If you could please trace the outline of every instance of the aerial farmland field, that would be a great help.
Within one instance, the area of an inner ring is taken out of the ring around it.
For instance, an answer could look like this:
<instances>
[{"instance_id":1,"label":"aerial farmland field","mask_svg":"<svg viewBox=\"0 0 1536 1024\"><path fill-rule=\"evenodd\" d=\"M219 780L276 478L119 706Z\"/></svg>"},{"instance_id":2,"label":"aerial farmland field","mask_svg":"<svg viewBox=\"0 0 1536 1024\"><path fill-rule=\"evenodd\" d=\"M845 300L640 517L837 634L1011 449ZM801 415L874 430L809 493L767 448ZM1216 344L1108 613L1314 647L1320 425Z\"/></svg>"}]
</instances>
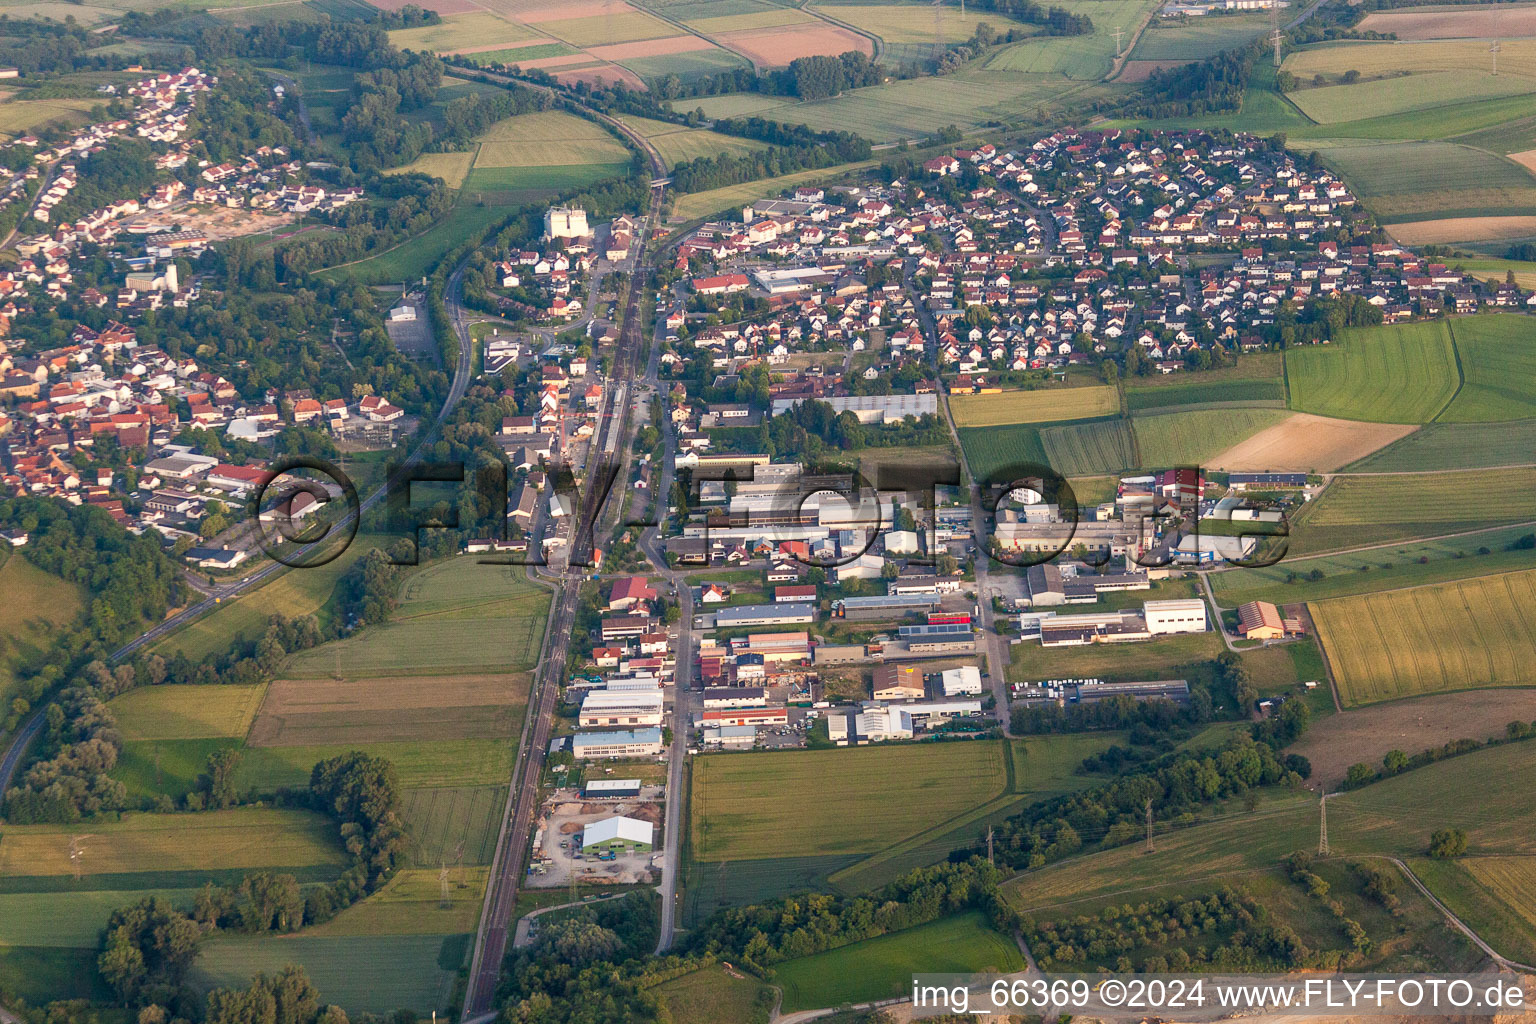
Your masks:
<instances>
[{"instance_id":1,"label":"aerial farmland field","mask_svg":"<svg viewBox=\"0 0 1536 1024\"><path fill-rule=\"evenodd\" d=\"M10 552L0 566L0 588L9 598L0 605L0 705L8 706L14 695L12 689L16 669L29 659L41 656L54 630L67 625L77 618L85 606L82 592L72 584L39 568L18 552Z\"/></svg>"},{"instance_id":2,"label":"aerial farmland field","mask_svg":"<svg viewBox=\"0 0 1536 1024\"><path fill-rule=\"evenodd\" d=\"M1421 694L1487 687L1532 685L1528 667L1536 656L1536 571L1524 571L1318 602L1309 605L1345 705L1357 705Z\"/></svg>"},{"instance_id":3,"label":"aerial farmland field","mask_svg":"<svg viewBox=\"0 0 1536 1024\"><path fill-rule=\"evenodd\" d=\"M1348 330L1331 345L1291 347L1285 354L1292 409L1341 418L1405 424L1429 422L1443 411L1457 390L1459 379L1450 332L1444 321Z\"/></svg>"},{"instance_id":4,"label":"aerial farmland field","mask_svg":"<svg viewBox=\"0 0 1536 1024\"><path fill-rule=\"evenodd\" d=\"M1536 469L1518 468L1458 472L1379 474L1335 478L1320 498L1315 498L1293 524L1289 550L1297 555L1376 543L1390 543L1412 538L1536 519Z\"/></svg>"},{"instance_id":5,"label":"aerial farmland field","mask_svg":"<svg viewBox=\"0 0 1536 1024\"><path fill-rule=\"evenodd\" d=\"M1504 314L1458 318L1449 322L1464 380L1462 387L1440 418L1445 422L1490 421L1536 417L1536 344L1536 322L1526 316Z\"/></svg>"},{"instance_id":6,"label":"aerial farmland field","mask_svg":"<svg viewBox=\"0 0 1536 1024\"><path fill-rule=\"evenodd\" d=\"M1430 423L1390 445L1349 464L1349 471L1363 473L1428 471L1521 465L1536 462L1536 419L1483 423Z\"/></svg>"},{"instance_id":7,"label":"aerial farmland field","mask_svg":"<svg viewBox=\"0 0 1536 1024\"><path fill-rule=\"evenodd\" d=\"M655 146L662 159L669 167L701 158L711 158L723 153L739 155L760 151L768 147L765 143L702 129L695 129L669 122L659 121L631 115L619 118Z\"/></svg>"},{"instance_id":8,"label":"aerial farmland field","mask_svg":"<svg viewBox=\"0 0 1536 1024\"><path fill-rule=\"evenodd\" d=\"M1288 98L1314 120L1322 124L1387 116L1446 104L1536 93L1536 77L1527 78L1514 75L1497 76L1470 74L1466 71L1443 71L1371 80L1350 84L1298 89L1288 94Z\"/></svg>"},{"instance_id":9,"label":"aerial farmland field","mask_svg":"<svg viewBox=\"0 0 1536 1024\"><path fill-rule=\"evenodd\" d=\"M1046 464L1063 476L1094 476L1118 473L1136 465L1135 439L1127 422L1120 417L1083 423L1062 424L1040 428L1040 439L1046 455Z\"/></svg>"},{"instance_id":10,"label":"aerial farmland field","mask_svg":"<svg viewBox=\"0 0 1536 1024\"><path fill-rule=\"evenodd\" d=\"M1198 61L1249 42L1269 30L1269 18L1261 12L1233 15L1207 16L1189 19L1166 20L1154 18L1138 40L1130 56L1132 61L1183 62Z\"/></svg>"},{"instance_id":11,"label":"aerial farmland field","mask_svg":"<svg viewBox=\"0 0 1536 1024\"><path fill-rule=\"evenodd\" d=\"M1238 445L1250 437L1295 415L1283 409L1234 407L1174 412L1149 412L1136 415L1132 420L1142 468L1153 468L1183 465L1203 465L1214 456Z\"/></svg>"},{"instance_id":12,"label":"aerial farmland field","mask_svg":"<svg viewBox=\"0 0 1536 1024\"><path fill-rule=\"evenodd\" d=\"M992 394L955 396L950 401L956 426L962 428L985 427L1016 424L1088 419L1117 414L1119 410L1119 397L1115 388L1106 386L1085 387L1004 392Z\"/></svg>"},{"instance_id":13,"label":"aerial farmland field","mask_svg":"<svg viewBox=\"0 0 1536 1024\"><path fill-rule=\"evenodd\" d=\"M1318 155L1356 188L1362 199L1387 223L1436 219L1488 217L1526 213L1536 202L1536 177L1512 160L1477 149L1443 141L1372 144L1347 144L1320 146Z\"/></svg>"},{"instance_id":14,"label":"aerial farmland field","mask_svg":"<svg viewBox=\"0 0 1536 1024\"><path fill-rule=\"evenodd\" d=\"M1002 746L989 740L913 746L863 747L835 750L768 753L745 758L726 755L702 757L694 764L691 798L691 855L699 862L871 852L1000 794L1007 783ZM808 806L799 796L807 786L828 787L839 794L836 800ZM888 783L898 778L905 810L899 817L888 814Z\"/></svg>"}]
</instances>

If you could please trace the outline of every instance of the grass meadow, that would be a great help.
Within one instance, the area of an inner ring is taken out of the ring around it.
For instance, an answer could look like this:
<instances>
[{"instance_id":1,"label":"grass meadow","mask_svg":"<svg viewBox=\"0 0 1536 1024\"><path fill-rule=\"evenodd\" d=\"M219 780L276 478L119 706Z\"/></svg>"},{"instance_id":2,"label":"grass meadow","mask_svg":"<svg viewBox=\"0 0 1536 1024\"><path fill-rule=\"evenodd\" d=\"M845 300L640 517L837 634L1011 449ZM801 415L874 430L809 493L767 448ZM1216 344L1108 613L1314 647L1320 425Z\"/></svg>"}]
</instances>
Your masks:
<instances>
[{"instance_id":1,"label":"grass meadow","mask_svg":"<svg viewBox=\"0 0 1536 1024\"><path fill-rule=\"evenodd\" d=\"M1212 588L1221 606L1230 608L1254 599L1280 604L1322 600L1536 567L1536 550L1507 550L1514 541L1534 531L1528 526L1501 527L1469 535L1407 542L1362 551L1286 559L1272 567L1223 570L1209 574ZM1315 570L1323 575L1317 581L1307 578ZM1485 555L1478 553L1484 546L1490 551Z\"/></svg>"},{"instance_id":2,"label":"grass meadow","mask_svg":"<svg viewBox=\"0 0 1536 1024\"><path fill-rule=\"evenodd\" d=\"M1536 656L1536 571L1526 570L1401 590L1378 592L1312 603L1310 609L1331 664L1342 701L1350 706L1424 694L1490 687L1532 685L1528 667Z\"/></svg>"},{"instance_id":3,"label":"grass meadow","mask_svg":"<svg viewBox=\"0 0 1536 1024\"><path fill-rule=\"evenodd\" d=\"M1223 649L1220 637L1214 631L1137 643L1097 644L1079 648L1044 648L1031 641L1014 647L1008 673L1009 681L1037 681L1054 678L1077 677L1097 677L1109 681L1187 678L1208 670L1208 665Z\"/></svg>"},{"instance_id":4,"label":"grass meadow","mask_svg":"<svg viewBox=\"0 0 1536 1024\"><path fill-rule=\"evenodd\" d=\"M1536 418L1503 422L1477 423L1431 423L1373 454L1352 463L1347 469L1351 472L1373 473L1452 470L1472 468L1522 465L1536 461Z\"/></svg>"},{"instance_id":5,"label":"grass meadow","mask_svg":"<svg viewBox=\"0 0 1536 1024\"><path fill-rule=\"evenodd\" d=\"M1176 384L1172 386L1145 387L1127 382L1126 390L1127 407L1131 412L1148 411L1172 411L1195 407L1250 405L1255 406L1267 404L1283 405L1285 400L1285 384L1278 376L1274 379L1230 380Z\"/></svg>"},{"instance_id":6,"label":"grass meadow","mask_svg":"<svg viewBox=\"0 0 1536 1024\"><path fill-rule=\"evenodd\" d=\"M1536 857L1463 857L1454 861L1433 860L1426 857L1415 858L1408 863L1414 872L1446 906L1502 955L1526 963L1536 958L1536 920L1532 919L1532 884L1536 879Z\"/></svg>"},{"instance_id":7,"label":"grass meadow","mask_svg":"<svg viewBox=\"0 0 1536 1024\"><path fill-rule=\"evenodd\" d=\"M1118 473L1137 464L1136 441L1126 421L1119 418L1080 423L1056 425L1040 428L1039 435L1047 465L1063 476L1094 476Z\"/></svg>"},{"instance_id":8,"label":"grass meadow","mask_svg":"<svg viewBox=\"0 0 1536 1024\"><path fill-rule=\"evenodd\" d=\"M624 115L619 119L645 137L657 150L664 162L670 167L700 158L711 158L723 153L739 155L760 151L768 147L766 143L730 136L707 130L690 128L669 122L653 120L632 115Z\"/></svg>"},{"instance_id":9,"label":"grass meadow","mask_svg":"<svg viewBox=\"0 0 1536 1024\"><path fill-rule=\"evenodd\" d=\"M678 1024L716 1024L723 1021L740 1022L744 1024L767 1024L770 1010L776 997L771 987L748 975L715 964L670 980L651 990L668 1011L669 1019Z\"/></svg>"},{"instance_id":10,"label":"grass meadow","mask_svg":"<svg viewBox=\"0 0 1536 1024\"><path fill-rule=\"evenodd\" d=\"M1455 395L1459 382L1455 353L1449 328L1443 320L1402 325L1348 330L1332 344L1291 348L1285 351L1292 409L1339 418L1398 423L1425 423L1440 414Z\"/></svg>"},{"instance_id":11,"label":"grass meadow","mask_svg":"<svg viewBox=\"0 0 1536 1024\"><path fill-rule=\"evenodd\" d=\"M892 998L910 990L914 973L1014 972L1024 966L1022 954L1011 938L993 930L979 910L942 918L931 923L776 965L775 982L782 988L784 1012Z\"/></svg>"},{"instance_id":12,"label":"grass meadow","mask_svg":"<svg viewBox=\"0 0 1536 1024\"><path fill-rule=\"evenodd\" d=\"M1262 13L1210 16L1176 20L1154 19L1137 41L1129 59L1138 61L1199 61L1246 43L1270 30L1268 17Z\"/></svg>"},{"instance_id":13,"label":"grass meadow","mask_svg":"<svg viewBox=\"0 0 1536 1024\"><path fill-rule=\"evenodd\" d=\"M0 705L8 707L14 696L15 675L18 669L41 658L52 642L51 632L76 620L84 607L82 591L74 585L37 567L18 552L0 553L0 590L7 598L0 606Z\"/></svg>"},{"instance_id":14,"label":"grass meadow","mask_svg":"<svg viewBox=\"0 0 1536 1024\"><path fill-rule=\"evenodd\" d=\"M168 685L137 688L113 699L109 704L125 740L174 740L222 737L244 738L265 695L266 684L216 686Z\"/></svg>"},{"instance_id":15,"label":"grass meadow","mask_svg":"<svg viewBox=\"0 0 1536 1024\"><path fill-rule=\"evenodd\" d=\"M1536 92L1536 79L1507 74L1500 76L1469 74L1465 71L1443 71L1370 80L1354 83L1299 89L1288 94L1288 98L1314 120L1322 124L1389 116L1452 103L1493 99Z\"/></svg>"},{"instance_id":16,"label":"grass meadow","mask_svg":"<svg viewBox=\"0 0 1536 1024\"><path fill-rule=\"evenodd\" d=\"M1511 159L1450 141L1406 141L1402 142L1318 144L1318 156L1347 180L1360 197L1386 224L1432 219L1511 215L1526 213L1536 202L1536 177Z\"/></svg>"},{"instance_id":17,"label":"grass meadow","mask_svg":"<svg viewBox=\"0 0 1536 1024\"><path fill-rule=\"evenodd\" d=\"M1463 378L1462 388L1440 418L1446 421L1495 421L1536 417L1536 347L1532 343L1536 330L1530 317L1512 314L1498 314L1459 318L1449 321Z\"/></svg>"},{"instance_id":18,"label":"grass meadow","mask_svg":"<svg viewBox=\"0 0 1536 1024\"><path fill-rule=\"evenodd\" d=\"M539 39L540 33L521 23L509 21L485 9L470 12L446 14L440 24L396 30L389 33L390 43L400 49L426 50L438 53L450 53L463 49L483 46L493 43L510 44Z\"/></svg>"},{"instance_id":19,"label":"grass meadow","mask_svg":"<svg viewBox=\"0 0 1536 1024\"><path fill-rule=\"evenodd\" d=\"M390 1013L398 1009L411 1010L420 1015L448 1010L455 974L464 960L472 935L403 935L287 936L280 939L222 933L206 941L188 980L194 988L205 992L216 987L244 987L258 970L272 975L290 962L302 966L326 1003L334 1003L353 1013Z\"/></svg>"},{"instance_id":20,"label":"grass meadow","mask_svg":"<svg viewBox=\"0 0 1536 1024\"><path fill-rule=\"evenodd\" d=\"M1118 414L1120 406L1117 389L1109 386L1085 387L1002 392L993 394L954 396L949 401L957 428L991 427L1016 424L1088 419Z\"/></svg>"},{"instance_id":21,"label":"grass meadow","mask_svg":"<svg viewBox=\"0 0 1536 1024\"><path fill-rule=\"evenodd\" d=\"M690 798L692 856L700 862L872 852L1001 794L1007 783L1003 751L998 743L976 741L925 745L875 746L821 751L799 751L739 757L725 755L700 757L694 764ZM808 807L802 796L813 788L836 794L836 798ZM892 801L899 801L903 812L891 814Z\"/></svg>"}]
</instances>

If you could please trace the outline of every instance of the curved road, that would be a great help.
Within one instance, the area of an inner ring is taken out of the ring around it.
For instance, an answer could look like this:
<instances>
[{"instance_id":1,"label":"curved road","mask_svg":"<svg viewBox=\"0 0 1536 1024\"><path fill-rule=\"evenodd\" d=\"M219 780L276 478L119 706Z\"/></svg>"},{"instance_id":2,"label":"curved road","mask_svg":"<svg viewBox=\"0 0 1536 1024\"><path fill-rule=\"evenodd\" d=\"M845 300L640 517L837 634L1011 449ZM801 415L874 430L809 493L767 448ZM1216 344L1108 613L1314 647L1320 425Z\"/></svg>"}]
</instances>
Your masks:
<instances>
[{"instance_id":1,"label":"curved road","mask_svg":"<svg viewBox=\"0 0 1536 1024\"><path fill-rule=\"evenodd\" d=\"M113 652L110 657L115 661L123 659L187 624L216 607L254 588L289 567L279 562L272 562L243 579L213 588L197 603L189 606ZM466 331L462 331L459 358L448 394L432 426L403 463L401 472L419 460L428 445L434 443L445 421L466 393L469 382L473 349ZM26 750L42 729L44 722L41 706L21 725L0 761L0 795L8 788ZM372 509L385 499L394 478L361 501L358 510L348 512L337 524L333 533L346 530L354 518ZM461 288L462 263L449 278L449 301L455 305Z\"/></svg>"}]
</instances>

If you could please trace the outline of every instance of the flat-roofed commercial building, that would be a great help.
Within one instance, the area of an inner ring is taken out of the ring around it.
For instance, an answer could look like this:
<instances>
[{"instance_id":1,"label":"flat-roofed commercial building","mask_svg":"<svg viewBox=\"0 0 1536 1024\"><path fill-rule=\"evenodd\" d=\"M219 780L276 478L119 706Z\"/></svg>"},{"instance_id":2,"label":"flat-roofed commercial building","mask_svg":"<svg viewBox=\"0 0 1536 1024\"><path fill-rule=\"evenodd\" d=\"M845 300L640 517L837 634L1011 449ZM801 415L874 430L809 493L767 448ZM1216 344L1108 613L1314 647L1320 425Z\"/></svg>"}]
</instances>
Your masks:
<instances>
[{"instance_id":1,"label":"flat-roofed commercial building","mask_svg":"<svg viewBox=\"0 0 1536 1024\"><path fill-rule=\"evenodd\" d=\"M572 752L577 759L589 759L655 756L660 754L662 749L662 733L659 727L635 730L621 730L594 732L578 732L572 738Z\"/></svg>"},{"instance_id":2,"label":"flat-roofed commercial building","mask_svg":"<svg viewBox=\"0 0 1536 1024\"><path fill-rule=\"evenodd\" d=\"M659 726L662 721L663 695L658 689L627 691L597 690L588 693L582 702L577 724L582 728L613 726Z\"/></svg>"}]
</instances>

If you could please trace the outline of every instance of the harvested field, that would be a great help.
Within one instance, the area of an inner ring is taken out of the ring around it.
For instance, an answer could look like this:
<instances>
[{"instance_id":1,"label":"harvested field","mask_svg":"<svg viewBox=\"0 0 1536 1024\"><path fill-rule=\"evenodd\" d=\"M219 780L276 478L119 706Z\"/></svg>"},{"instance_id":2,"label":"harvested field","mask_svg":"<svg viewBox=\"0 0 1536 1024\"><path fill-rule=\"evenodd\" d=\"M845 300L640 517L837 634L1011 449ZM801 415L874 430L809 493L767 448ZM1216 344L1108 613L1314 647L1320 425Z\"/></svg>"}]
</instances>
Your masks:
<instances>
[{"instance_id":1,"label":"harvested field","mask_svg":"<svg viewBox=\"0 0 1536 1024\"><path fill-rule=\"evenodd\" d=\"M1147 81L1154 71L1183 66L1192 62L1191 60L1132 60L1124 62L1120 75L1113 81L1130 84L1137 84Z\"/></svg>"},{"instance_id":2,"label":"harvested field","mask_svg":"<svg viewBox=\"0 0 1536 1024\"><path fill-rule=\"evenodd\" d=\"M574 69L554 72L553 77L562 84L567 85L582 82L595 86L623 83L629 88L640 91L645 91L647 87L642 79L630 71L617 65L604 64L594 68Z\"/></svg>"},{"instance_id":3,"label":"harvested field","mask_svg":"<svg viewBox=\"0 0 1536 1024\"><path fill-rule=\"evenodd\" d=\"M835 56L844 52L856 50L869 54L873 52L873 46L868 38L830 24L787 31L782 28L768 28L719 34L718 38L721 44L745 54L756 63L763 66L782 66L799 57L819 55Z\"/></svg>"},{"instance_id":4,"label":"harvested field","mask_svg":"<svg viewBox=\"0 0 1536 1024\"><path fill-rule=\"evenodd\" d=\"M273 682L247 740L252 747L293 746L411 740L482 738L512 735L528 692L529 676L520 673L452 676L381 677L364 680L288 679Z\"/></svg>"},{"instance_id":5,"label":"harvested field","mask_svg":"<svg viewBox=\"0 0 1536 1024\"><path fill-rule=\"evenodd\" d=\"M462 47L493 43L504 45L525 41L548 41L524 25L513 23L486 11L478 11L471 13L446 15L440 24L399 30L389 33L391 45L404 49L427 50L440 53L454 52Z\"/></svg>"},{"instance_id":6,"label":"harvested field","mask_svg":"<svg viewBox=\"0 0 1536 1024\"><path fill-rule=\"evenodd\" d=\"M1329 790L1337 787L1352 764L1363 762L1378 768L1385 753L1395 749L1411 755L1461 739L1483 740L1504 735L1507 722L1536 720L1536 689L1432 695L1351 710L1314 721L1300 740L1286 751L1308 757L1313 769L1312 779L1323 783Z\"/></svg>"},{"instance_id":7,"label":"harvested field","mask_svg":"<svg viewBox=\"0 0 1536 1024\"><path fill-rule=\"evenodd\" d=\"M1088 419L1117 414L1119 410L1119 396L1116 388L1106 386L1004 392L996 394L951 397L951 408L957 427L973 428L1023 423L1041 423L1054 421Z\"/></svg>"},{"instance_id":8,"label":"harvested field","mask_svg":"<svg viewBox=\"0 0 1536 1024\"><path fill-rule=\"evenodd\" d=\"M592 56L607 61L618 61L628 58L640 58L714 49L708 41L692 35L679 35L664 38L625 42L609 45L589 47L586 52Z\"/></svg>"},{"instance_id":9,"label":"harvested field","mask_svg":"<svg viewBox=\"0 0 1536 1024\"><path fill-rule=\"evenodd\" d=\"M1000 34L1018 29L1026 33L1032 29L998 11L969 9L963 16L957 6L922 4L888 4L876 5L839 3L826 8L825 14L878 36L887 44L950 44L963 43L973 37L979 24L987 23Z\"/></svg>"},{"instance_id":10,"label":"harvested field","mask_svg":"<svg viewBox=\"0 0 1536 1024\"><path fill-rule=\"evenodd\" d=\"M1536 150L1530 150L1517 153L1507 154L1510 158L1530 170L1536 171Z\"/></svg>"},{"instance_id":11,"label":"harvested field","mask_svg":"<svg viewBox=\"0 0 1536 1024\"><path fill-rule=\"evenodd\" d=\"M1536 35L1536 5L1516 5L1500 3L1486 6L1470 6L1455 10L1411 11L1376 11L1369 14L1355 27L1359 30L1394 34L1401 41L1465 38L1486 38Z\"/></svg>"},{"instance_id":12,"label":"harvested field","mask_svg":"<svg viewBox=\"0 0 1536 1024\"><path fill-rule=\"evenodd\" d=\"M476 154L471 151L433 154L423 154L410 164L388 170L385 174L421 173L442 179L449 188L461 188L473 164Z\"/></svg>"},{"instance_id":13,"label":"harvested field","mask_svg":"<svg viewBox=\"0 0 1536 1024\"><path fill-rule=\"evenodd\" d=\"M687 19L686 23L690 28L707 36L730 32L777 27L797 26L819 20L792 8L772 8L737 14Z\"/></svg>"},{"instance_id":14,"label":"harvested field","mask_svg":"<svg viewBox=\"0 0 1536 1024\"><path fill-rule=\"evenodd\" d=\"M1355 461L1413 432L1417 426L1409 424L1386 424L1337 419L1298 412L1281 422L1258 432L1210 458L1209 466L1216 469L1261 472L1330 472Z\"/></svg>"},{"instance_id":15,"label":"harvested field","mask_svg":"<svg viewBox=\"0 0 1536 1024\"><path fill-rule=\"evenodd\" d=\"M520 20L530 23L540 23L557 20L637 13L637 8L622 0L590 0L586 3L552 4L544 0L498 0L494 6L506 8Z\"/></svg>"},{"instance_id":16,"label":"harvested field","mask_svg":"<svg viewBox=\"0 0 1536 1024\"><path fill-rule=\"evenodd\" d=\"M1533 685L1528 667L1536 657L1536 570L1317 602L1309 606L1346 707L1424 694L1492 687L1523 687Z\"/></svg>"},{"instance_id":17,"label":"harvested field","mask_svg":"<svg viewBox=\"0 0 1536 1024\"><path fill-rule=\"evenodd\" d=\"M648 14L632 9L628 11L589 17L572 17L536 22L539 31L579 47L601 46L633 41L675 36L678 32L675 27Z\"/></svg>"},{"instance_id":18,"label":"harvested field","mask_svg":"<svg viewBox=\"0 0 1536 1024\"><path fill-rule=\"evenodd\" d=\"M1393 42L1359 42L1303 48L1286 56L1282 69L1308 80L1316 74L1342 75L1349 70L1357 70L1366 78L1405 72L1419 74L1436 71L1464 70L1488 73L1492 70L1488 43L1478 40L1453 40L1447 41ZM1511 39L1503 38L1499 62L1503 72L1536 66L1536 39Z\"/></svg>"},{"instance_id":19,"label":"harvested field","mask_svg":"<svg viewBox=\"0 0 1536 1024\"><path fill-rule=\"evenodd\" d=\"M1400 243L1408 245L1421 245L1519 238L1536 235L1536 216L1526 215L1446 218L1395 223L1388 227L1389 234ZM1522 161L1523 165L1536 173L1536 162ZM1517 156L1536 157L1536 151Z\"/></svg>"}]
</instances>

